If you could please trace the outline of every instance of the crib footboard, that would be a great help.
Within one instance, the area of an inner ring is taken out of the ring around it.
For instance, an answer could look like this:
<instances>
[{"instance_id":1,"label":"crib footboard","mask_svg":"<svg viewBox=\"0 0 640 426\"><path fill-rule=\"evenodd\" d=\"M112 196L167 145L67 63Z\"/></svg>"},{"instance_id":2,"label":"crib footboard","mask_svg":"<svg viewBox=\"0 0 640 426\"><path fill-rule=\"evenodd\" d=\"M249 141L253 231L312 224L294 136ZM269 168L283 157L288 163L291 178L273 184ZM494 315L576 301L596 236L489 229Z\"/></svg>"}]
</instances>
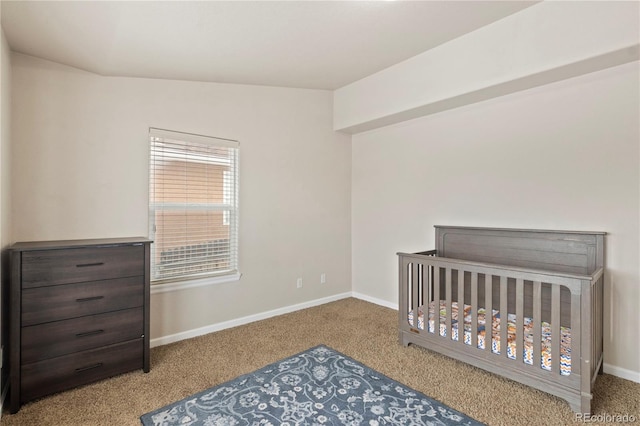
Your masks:
<instances>
[{"instance_id":1,"label":"crib footboard","mask_svg":"<svg viewBox=\"0 0 640 426\"><path fill-rule=\"evenodd\" d=\"M416 344L565 399L575 412L590 413L593 382L602 367L602 311L603 277L602 268L590 276L557 273L438 257L436 250L414 254L399 253L399 336L401 345Z\"/></svg>"}]
</instances>

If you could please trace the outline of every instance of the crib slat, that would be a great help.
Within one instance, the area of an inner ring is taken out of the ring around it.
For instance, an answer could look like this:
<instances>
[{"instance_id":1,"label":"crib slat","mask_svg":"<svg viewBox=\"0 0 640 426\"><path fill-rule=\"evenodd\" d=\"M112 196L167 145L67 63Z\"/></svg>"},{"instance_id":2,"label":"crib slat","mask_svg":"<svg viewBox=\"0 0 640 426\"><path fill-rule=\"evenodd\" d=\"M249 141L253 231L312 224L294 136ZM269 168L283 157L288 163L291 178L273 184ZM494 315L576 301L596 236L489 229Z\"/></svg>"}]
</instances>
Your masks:
<instances>
[{"instance_id":1,"label":"crib slat","mask_svg":"<svg viewBox=\"0 0 640 426\"><path fill-rule=\"evenodd\" d=\"M581 295L572 292L571 297L571 374L581 374L581 334L579 326L580 322L580 316L581 314L580 309Z\"/></svg>"},{"instance_id":2,"label":"crib slat","mask_svg":"<svg viewBox=\"0 0 640 426\"><path fill-rule=\"evenodd\" d=\"M411 263L412 272L411 270L412 304L411 308L413 311L413 324L411 324L415 329L419 329L419 308L420 306L419 291L423 283L420 279L419 268L419 264L415 262Z\"/></svg>"},{"instance_id":3,"label":"crib slat","mask_svg":"<svg viewBox=\"0 0 640 426\"><path fill-rule=\"evenodd\" d=\"M451 268L446 268L445 273L445 291L446 319L446 323L445 325L448 339L452 339L453 334L452 323L452 313L451 300L452 294L451 287L451 278L452 272Z\"/></svg>"},{"instance_id":4,"label":"crib slat","mask_svg":"<svg viewBox=\"0 0 640 426\"><path fill-rule=\"evenodd\" d=\"M556 284L557 285L552 285L552 298L551 303L552 307L551 316L551 371L556 374L560 374L560 296L560 286Z\"/></svg>"},{"instance_id":5,"label":"crib slat","mask_svg":"<svg viewBox=\"0 0 640 426\"><path fill-rule=\"evenodd\" d=\"M440 332L440 266L435 266L433 274L433 286L434 309L434 316L433 314L434 322L434 333L439 336Z\"/></svg>"},{"instance_id":6,"label":"crib slat","mask_svg":"<svg viewBox=\"0 0 640 426\"><path fill-rule=\"evenodd\" d=\"M507 333L508 323L507 296L507 276L501 276L500 279L500 355L506 358L508 357L508 337Z\"/></svg>"},{"instance_id":7,"label":"crib slat","mask_svg":"<svg viewBox=\"0 0 640 426\"><path fill-rule=\"evenodd\" d=\"M478 273L472 271L471 276L471 299L470 303L471 307L471 344L473 348L477 348L478 331L477 322L478 296L477 298L478 288L477 290L478 282Z\"/></svg>"},{"instance_id":8,"label":"crib slat","mask_svg":"<svg viewBox=\"0 0 640 426\"><path fill-rule=\"evenodd\" d=\"M422 296L427 298L423 301L424 306L429 306L429 304L433 299L433 273L434 267L430 265L424 265L424 274L425 278L424 279L425 284L423 287L423 292L427 294L425 294ZM428 309L427 309L424 314L428 316Z\"/></svg>"},{"instance_id":9,"label":"crib slat","mask_svg":"<svg viewBox=\"0 0 640 426\"><path fill-rule=\"evenodd\" d=\"M524 319L524 294L523 279L517 279L516 282L516 358L514 359L521 361L523 360L523 337L524 329L523 331Z\"/></svg>"},{"instance_id":10,"label":"crib slat","mask_svg":"<svg viewBox=\"0 0 640 426\"><path fill-rule=\"evenodd\" d=\"M458 325L458 342L464 346L464 280L465 272L462 270L458 270Z\"/></svg>"},{"instance_id":11,"label":"crib slat","mask_svg":"<svg viewBox=\"0 0 640 426\"><path fill-rule=\"evenodd\" d=\"M593 317L596 312L597 294L591 290L592 295L591 302L591 313L592 317L591 326L591 330L592 342L597 342L597 317ZM596 357L596 348L593 343L591 346L591 358L592 362L591 365L590 374L593 375L596 365L597 360Z\"/></svg>"},{"instance_id":12,"label":"crib slat","mask_svg":"<svg viewBox=\"0 0 640 426\"><path fill-rule=\"evenodd\" d=\"M491 353L493 336L492 335L493 328L492 301L492 287L493 276L486 273L485 278L485 350Z\"/></svg>"},{"instance_id":13,"label":"crib slat","mask_svg":"<svg viewBox=\"0 0 640 426\"><path fill-rule=\"evenodd\" d=\"M403 325L405 320L412 327L412 323L408 321L408 314L411 310L410 299L410 295L408 294L410 281L408 271L409 267L401 255L399 257L399 323ZM399 333L399 343L403 345L402 332L401 330Z\"/></svg>"},{"instance_id":14,"label":"crib slat","mask_svg":"<svg viewBox=\"0 0 640 426\"><path fill-rule=\"evenodd\" d=\"M424 275L425 265L420 263L418 265L418 269L417 282L421 284L417 286L418 288L418 300L416 304L419 307L424 305L424 293L423 295L424 288L424 284L425 280Z\"/></svg>"},{"instance_id":15,"label":"crib slat","mask_svg":"<svg viewBox=\"0 0 640 426\"><path fill-rule=\"evenodd\" d=\"M532 360L533 366L537 369L541 368L541 337L542 339L541 330L542 330L541 325L542 320L541 315L541 303L542 297L541 286L541 282L537 281L533 281L533 319L532 317L533 324L533 334L532 338L533 342L533 349Z\"/></svg>"}]
</instances>

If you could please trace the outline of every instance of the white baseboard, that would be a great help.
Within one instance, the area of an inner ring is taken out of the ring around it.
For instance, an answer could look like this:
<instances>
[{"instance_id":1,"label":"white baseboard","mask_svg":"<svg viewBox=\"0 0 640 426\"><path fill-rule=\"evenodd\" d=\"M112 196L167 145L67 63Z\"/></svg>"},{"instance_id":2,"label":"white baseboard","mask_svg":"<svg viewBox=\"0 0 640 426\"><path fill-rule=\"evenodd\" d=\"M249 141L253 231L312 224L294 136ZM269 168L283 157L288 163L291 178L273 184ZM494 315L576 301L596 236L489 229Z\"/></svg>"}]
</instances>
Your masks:
<instances>
[{"instance_id":1,"label":"white baseboard","mask_svg":"<svg viewBox=\"0 0 640 426\"><path fill-rule=\"evenodd\" d=\"M606 363L604 363L603 369L604 373L610 374L612 375L638 383L640 383L640 372L638 372L626 369L613 365Z\"/></svg>"},{"instance_id":2,"label":"white baseboard","mask_svg":"<svg viewBox=\"0 0 640 426\"><path fill-rule=\"evenodd\" d=\"M179 341L246 324L312 307L347 298L352 297L395 310L399 309L398 304L370 296L357 292L347 292L335 295L260 313L203 327L167 336L151 339L150 346L155 347ZM604 366L604 372L615 376L635 382L640 383L640 373L605 363ZM3 404L8 386L6 386L2 393L0 404Z\"/></svg>"},{"instance_id":3,"label":"white baseboard","mask_svg":"<svg viewBox=\"0 0 640 426\"><path fill-rule=\"evenodd\" d=\"M352 292L341 293L323 298L260 313L207 326L157 338L151 339L150 346L155 347L207 334L269 318L324 304L335 301L347 298L352 297Z\"/></svg>"},{"instance_id":4,"label":"white baseboard","mask_svg":"<svg viewBox=\"0 0 640 426\"><path fill-rule=\"evenodd\" d=\"M352 297L359 299L378 305L393 309L398 311L399 307L397 304L373 297L357 292L352 292Z\"/></svg>"}]
</instances>

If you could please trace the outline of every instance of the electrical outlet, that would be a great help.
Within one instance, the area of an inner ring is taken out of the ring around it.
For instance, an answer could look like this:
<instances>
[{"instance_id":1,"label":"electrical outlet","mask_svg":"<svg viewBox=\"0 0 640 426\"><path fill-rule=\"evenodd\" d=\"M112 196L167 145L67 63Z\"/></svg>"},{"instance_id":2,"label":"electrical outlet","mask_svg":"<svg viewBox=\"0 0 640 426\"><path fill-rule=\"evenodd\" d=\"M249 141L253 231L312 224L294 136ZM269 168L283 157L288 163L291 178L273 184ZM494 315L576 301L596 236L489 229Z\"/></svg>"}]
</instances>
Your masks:
<instances>
[{"instance_id":1,"label":"electrical outlet","mask_svg":"<svg viewBox=\"0 0 640 426\"><path fill-rule=\"evenodd\" d=\"M302 288L303 286L303 282L302 278L297 278L297 280L296 284L298 289Z\"/></svg>"},{"instance_id":2,"label":"electrical outlet","mask_svg":"<svg viewBox=\"0 0 640 426\"><path fill-rule=\"evenodd\" d=\"M325 284L326 282L326 274L324 273L323 272L320 276L320 282L321 284Z\"/></svg>"}]
</instances>

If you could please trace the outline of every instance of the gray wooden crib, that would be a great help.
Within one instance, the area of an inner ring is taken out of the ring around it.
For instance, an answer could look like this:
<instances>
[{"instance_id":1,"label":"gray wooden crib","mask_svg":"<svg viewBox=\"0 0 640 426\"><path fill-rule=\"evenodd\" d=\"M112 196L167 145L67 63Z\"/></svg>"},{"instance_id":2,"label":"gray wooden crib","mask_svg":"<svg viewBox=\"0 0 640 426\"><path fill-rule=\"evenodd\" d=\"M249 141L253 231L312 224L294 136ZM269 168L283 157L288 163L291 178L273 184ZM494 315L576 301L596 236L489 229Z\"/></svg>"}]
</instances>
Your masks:
<instances>
[{"instance_id":1,"label":"gray wooden crib","mask_svg":"<svg viewBox=\"0 0 640 426\"><path fill-rule=\"evenodd\" d=\"M437 249L413 254L399 253L399 338L402 345L416 344L565 399L576 413L590 413L593 385L598 374L602 373L603 339L604 232L586 232L435 226ZM503 327L505 312L508 325Z\"/></svg>"}]
</instances>

